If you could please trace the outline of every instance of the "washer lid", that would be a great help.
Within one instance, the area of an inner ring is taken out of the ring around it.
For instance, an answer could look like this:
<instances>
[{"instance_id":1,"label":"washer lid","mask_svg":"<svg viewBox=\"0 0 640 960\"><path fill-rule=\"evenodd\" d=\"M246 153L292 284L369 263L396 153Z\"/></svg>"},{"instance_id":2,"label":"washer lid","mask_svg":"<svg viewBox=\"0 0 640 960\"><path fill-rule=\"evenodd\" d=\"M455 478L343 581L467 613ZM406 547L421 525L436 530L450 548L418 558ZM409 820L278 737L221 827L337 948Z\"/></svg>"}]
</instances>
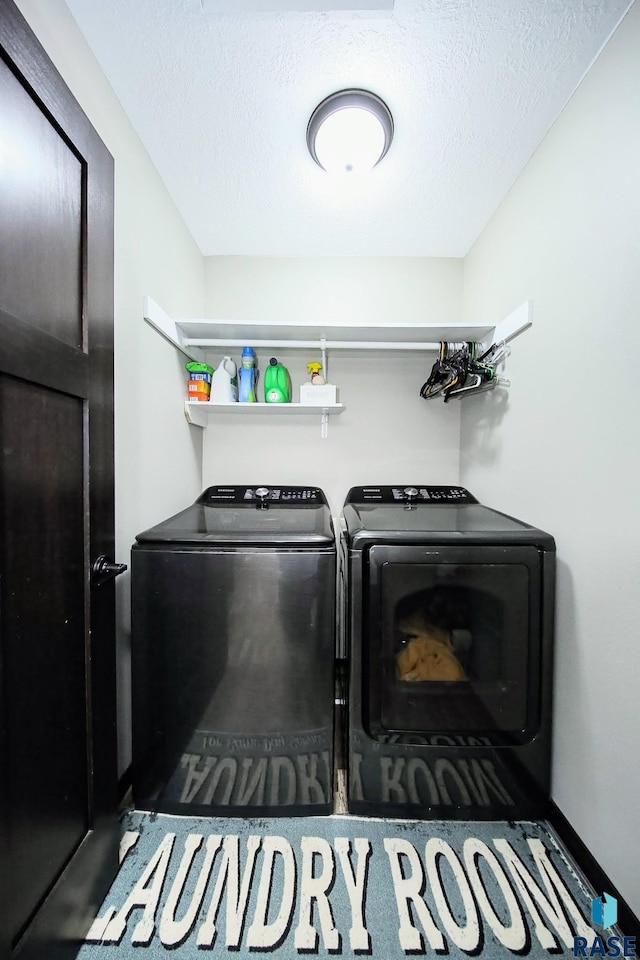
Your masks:
<instances>
[{"instance_id":1,"label":"washer lid","mask_svg":"<svg viewBox=\"0 0 640 960\"><path fill-rule=\"evenodd\" d=\"M335 541L331 514L323 492L317 487L209 487L193 505L170 518L136 536L137 543L182 543L198 545L215 544L222 546L260 545L266 547L335 547Z\"/></svg>"},{"instance_id":2,"label":"washer lid","mask_svg":"<svg viewBox=\"0 0 640 960\"><path fill-rule=\"evenodd\" d=\"M434 540L459 541L460 537L467 541L488 542L533 542L551 545L554 541L549 535L522 521L480 504L468 491L460 487L400 486L395 487L359 487L350 489L343 511L344 523L351 538L373 540L377 538L388 541Z\"/></svg>"}]
</instances>

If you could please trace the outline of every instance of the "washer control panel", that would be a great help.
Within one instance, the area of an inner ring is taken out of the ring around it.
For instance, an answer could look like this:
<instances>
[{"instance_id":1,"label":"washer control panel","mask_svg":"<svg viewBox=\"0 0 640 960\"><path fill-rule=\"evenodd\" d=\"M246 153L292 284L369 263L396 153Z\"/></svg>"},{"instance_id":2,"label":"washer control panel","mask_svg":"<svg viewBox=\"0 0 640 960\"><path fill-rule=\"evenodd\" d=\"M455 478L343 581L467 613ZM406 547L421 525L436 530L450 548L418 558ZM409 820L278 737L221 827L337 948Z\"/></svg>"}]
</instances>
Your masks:
<instances>
[{"instance_id":1,"label":"washer control panel","mask_svg":"<svg viewBox=\"0 0 640 960\"><path fill-rule=\"evenodd\" d=\"M407 485L405 486L371 486L355 487L350 490L347 499L346 503L376 503L387 504L398 503L404 505L415 503L427 503L431 504L442 503L467 503L471 504L479 502L466 489L459 486Z\"/></svg>"},{"instance_id":2,"label":"washer control panel","mask_svg":"<svg viewBox=\"0 0 640 960\"><path fill-rule=\"evenodd\" d=\"M204 491L197 502L211 505L218 504L251 504L255 505L266 504L288 505L325 504L326 500L322 489L314 487L274 486L254 486L250 487L238 486L213 486Z\"/></svg>"}]
</instances>

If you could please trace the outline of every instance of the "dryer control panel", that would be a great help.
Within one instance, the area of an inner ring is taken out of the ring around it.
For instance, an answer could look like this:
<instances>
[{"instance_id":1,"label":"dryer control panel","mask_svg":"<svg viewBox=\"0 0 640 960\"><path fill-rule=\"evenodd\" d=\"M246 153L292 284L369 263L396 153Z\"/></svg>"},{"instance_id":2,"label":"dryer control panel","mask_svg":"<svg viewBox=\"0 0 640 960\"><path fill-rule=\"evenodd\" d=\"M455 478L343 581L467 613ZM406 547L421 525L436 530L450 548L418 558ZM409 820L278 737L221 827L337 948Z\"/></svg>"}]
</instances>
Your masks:
<instances>
[{"instance_id":1,"label":"dryer control panel","mask_svg":"<svg viewBox=\"0 0 640 960\"><path fill-rule=\"evenodd\" d=\"M326 504L326 499L322 490L316 487L280 486L275 487L259 486L246 487L242 486L213 486L204 491L197 502L209 505L222 504L285 505Z\"/></svg>"},{"instance_id":2,"label":"dryer control panel","mask_svg":"<svg viewBox=\"0 0 640 960\"><path fill-rule=\"evenodd\" d=\"M360 504L369 503L379 503L386 504L399 503L405 505L409 503L478 503L477 499L464 488L459 486L409 485L399 485L397 486L365 486L352 488L347 496L346 503Z\"/></svg>"}]
</instances>

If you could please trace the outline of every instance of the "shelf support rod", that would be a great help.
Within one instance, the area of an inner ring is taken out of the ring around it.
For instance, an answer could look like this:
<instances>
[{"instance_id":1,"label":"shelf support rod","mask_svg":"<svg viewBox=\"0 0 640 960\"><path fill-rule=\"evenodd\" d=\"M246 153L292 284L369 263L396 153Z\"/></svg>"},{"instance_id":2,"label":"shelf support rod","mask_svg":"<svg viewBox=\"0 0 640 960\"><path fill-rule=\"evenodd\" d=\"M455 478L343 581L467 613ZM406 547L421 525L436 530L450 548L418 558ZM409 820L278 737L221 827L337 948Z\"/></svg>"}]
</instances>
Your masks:
<instances>
[{"instance_id":1,"label":"shelf support rod","mask_svg":"<svg viewBox=\"0 0 640 960\"><path fill-rule=\"evenodd\" d=\"M325 349L415 351L415 350L438 351L440 347L440 341L423 342L399 341L334 341L325 340ZM265 348L318 349L318 340L264 340L254 337L250 341L255 348ZM246 339L208 338L195 338L185 337L184 342L187 347L241 347L246 345Z\"/></svg>"}]
</instances>

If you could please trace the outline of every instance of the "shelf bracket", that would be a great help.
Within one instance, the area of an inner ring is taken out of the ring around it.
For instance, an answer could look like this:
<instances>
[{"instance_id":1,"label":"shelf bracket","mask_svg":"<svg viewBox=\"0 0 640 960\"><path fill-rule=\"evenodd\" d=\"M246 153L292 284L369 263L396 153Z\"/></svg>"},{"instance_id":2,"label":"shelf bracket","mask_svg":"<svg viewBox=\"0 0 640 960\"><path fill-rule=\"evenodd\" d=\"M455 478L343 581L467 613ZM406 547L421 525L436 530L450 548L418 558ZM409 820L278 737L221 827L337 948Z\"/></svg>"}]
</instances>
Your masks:
<instances>
[{"instance_id":1,"label":"shelf bracket","mask_svg":"<svg viewBox=\"0 0 640 960\"><path fill-rule=\"evenodd\" d=\"M204 429L207 425L207 415L204 410L200 410L193 404L185 403L184 408L185 418L190 425L193 425Z\"/></svg>"},{"instance_id":2,"label":"shelf bracket","mask_svg":"<svg viewBox=\"0 0 640 960\"><path fill-rule=\"evenodd\" d=\"M326 439L328 435L328 428L329 416L328 409L324 408L322 411L321 424L321 438Z\"/></svg>"}]
</instances>

